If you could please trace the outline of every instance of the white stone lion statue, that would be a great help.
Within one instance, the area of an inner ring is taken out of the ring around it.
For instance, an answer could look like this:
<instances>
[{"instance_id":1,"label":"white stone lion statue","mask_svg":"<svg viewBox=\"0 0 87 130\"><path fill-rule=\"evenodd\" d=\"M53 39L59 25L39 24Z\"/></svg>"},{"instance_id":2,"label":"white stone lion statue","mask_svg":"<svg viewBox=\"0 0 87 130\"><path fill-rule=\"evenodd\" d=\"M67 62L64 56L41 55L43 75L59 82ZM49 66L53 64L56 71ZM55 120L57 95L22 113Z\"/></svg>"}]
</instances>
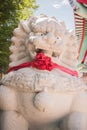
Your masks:
<instances>
[{"instance_id":1,"label":"white stone lion statue","mask_svg":"<svg viewBox=\"0 0 87 130\"><path fill-rule=\"evenodd\" d=\"M5 75L5 77L1 80L0 85L0 130L60 130L87 130L87 88L82 79L79 78L79 74L76 69L77 61L77 53L78 47L77 43L76 38L73 33L68 30L63 22L59 22L56 18L43 15L38 16L33 16L26 20L20 22L19 26L15 29L13 33L15 35L11 38L12 43L10 47L11 54L10 56L9 73Z\"/></svg>"}]
</instances>

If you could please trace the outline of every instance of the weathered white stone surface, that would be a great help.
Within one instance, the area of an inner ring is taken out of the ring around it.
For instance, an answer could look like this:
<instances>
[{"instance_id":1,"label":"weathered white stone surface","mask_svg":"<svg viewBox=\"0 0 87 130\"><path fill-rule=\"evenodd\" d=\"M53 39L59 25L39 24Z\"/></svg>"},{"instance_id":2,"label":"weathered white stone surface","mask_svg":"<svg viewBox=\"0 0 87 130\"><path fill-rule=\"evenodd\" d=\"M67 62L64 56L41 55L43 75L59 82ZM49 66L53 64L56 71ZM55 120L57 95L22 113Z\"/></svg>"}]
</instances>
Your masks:
<instances>
[{"instance_id":1,"label":"weathered white stone surface","mask_svg":"<svg viewBox=\"0 0 87 130\"><path fill-rule=\"evenodd\" d=\"M78 77L72 76L58 69L53 69L52 71L44 70L39 70L35 68L30 67L26 67L18 70L10 72L1 80L0 91L0 130L60 130L87 130L87 92L87 88L83 81ZM72 32L68 31L63 23L59 22L54 18L42 15L34 18L34 16L25 21L21 21L18 27L13 31L14 35L12 38L12 44L10 48L11 53L10 58L10 62L9 67L13 67L22 63L26 62L30 62L34 60L37 53L42 52L47 56L51 57L52 61L73 70L76 68L77 61L76 56L77 58L77 52L78 48L75 37ZM64 119L61 121L62 117Z\"/></svg>"}]
</instances>

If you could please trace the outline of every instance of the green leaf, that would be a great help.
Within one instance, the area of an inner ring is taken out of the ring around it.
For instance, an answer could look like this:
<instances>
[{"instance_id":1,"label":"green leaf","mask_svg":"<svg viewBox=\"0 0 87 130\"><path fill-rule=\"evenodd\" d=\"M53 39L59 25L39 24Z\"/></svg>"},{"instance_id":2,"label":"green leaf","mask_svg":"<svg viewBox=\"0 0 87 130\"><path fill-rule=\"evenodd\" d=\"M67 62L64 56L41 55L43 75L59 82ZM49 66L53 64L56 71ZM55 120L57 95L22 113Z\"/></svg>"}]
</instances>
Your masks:
<instances>
[{"instance_id":1,"label":"green leaf","mask_svg":"<svg viewBox=\"0 0 87 130\"><path fill-rule=\"evenodd\" d=\"M37 3L36 5L36 0L3 0L5 1L0 1L0 67L4 69L6 71L7 71L9 62L9 57L10 51L9 53L10 40L12 36L12 31L15 30L13 29L17 27L19 22L21 19L25 19L27 18L34 13L34 12L38 7Z\"/></svg>"}]
</instances>

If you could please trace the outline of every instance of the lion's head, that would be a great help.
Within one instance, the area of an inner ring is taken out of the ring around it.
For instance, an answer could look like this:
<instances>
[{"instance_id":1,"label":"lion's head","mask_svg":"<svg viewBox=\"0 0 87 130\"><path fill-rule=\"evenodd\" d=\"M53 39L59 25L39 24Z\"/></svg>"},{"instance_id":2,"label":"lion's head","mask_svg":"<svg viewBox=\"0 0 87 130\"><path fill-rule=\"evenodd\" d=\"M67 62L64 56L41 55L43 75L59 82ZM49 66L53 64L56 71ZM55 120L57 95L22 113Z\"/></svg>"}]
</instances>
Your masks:
<instances>
[{"instance_id":1,"label":"lion's head","mask_svg":"<svg viewBox=\"0 0 87 130\"><path fill-rule=\"evenodd\" d=\"M35 58L36 54L40 52L44 52L47 55L51 57L53 61L57 62L61 54L65 51L66 47L70 40L70 46L74 43L75 45L74 35L72 39L72 36L73 34L67 30L65 25L64 22L59 22L56 18L52 17L50 17L43 15L41 15L37 17L35 16L33 16L26 20L20 22L18 28L14 29L13 33L14 35L11 40L12 42L10 49L10 50L12 54L10 56L10 61L9 67L12 67L21 64L25 62L31 61Z\"/></svg>"}]
</instances>

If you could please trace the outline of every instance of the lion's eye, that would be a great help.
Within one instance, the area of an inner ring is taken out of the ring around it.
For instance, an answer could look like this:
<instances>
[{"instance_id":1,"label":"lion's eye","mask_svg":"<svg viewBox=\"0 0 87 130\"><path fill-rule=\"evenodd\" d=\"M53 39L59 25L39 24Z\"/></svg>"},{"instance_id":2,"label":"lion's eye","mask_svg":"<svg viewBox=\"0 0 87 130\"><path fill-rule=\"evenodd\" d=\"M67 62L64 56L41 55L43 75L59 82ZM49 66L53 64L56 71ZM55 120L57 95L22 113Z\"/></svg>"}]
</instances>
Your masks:
<instances>
[{"instance_id":1,"label":"lion's eye","mask_svg":"<svg viewBox=\"0 0 87 130\"><path fill-rule=\"evenodd\" d=\"M61 37L57 36L57 39L61 40Z\"/></svg>"},{"instance_id":2,"label":"lion's eye","mask_svg":"<svg viewBox=\"0 0 87 130\"><path fill-rule=\"evenodd\" d=\"M45 35L43 34L42 32L41 36Z\"/></svg>"}]
</instances>

